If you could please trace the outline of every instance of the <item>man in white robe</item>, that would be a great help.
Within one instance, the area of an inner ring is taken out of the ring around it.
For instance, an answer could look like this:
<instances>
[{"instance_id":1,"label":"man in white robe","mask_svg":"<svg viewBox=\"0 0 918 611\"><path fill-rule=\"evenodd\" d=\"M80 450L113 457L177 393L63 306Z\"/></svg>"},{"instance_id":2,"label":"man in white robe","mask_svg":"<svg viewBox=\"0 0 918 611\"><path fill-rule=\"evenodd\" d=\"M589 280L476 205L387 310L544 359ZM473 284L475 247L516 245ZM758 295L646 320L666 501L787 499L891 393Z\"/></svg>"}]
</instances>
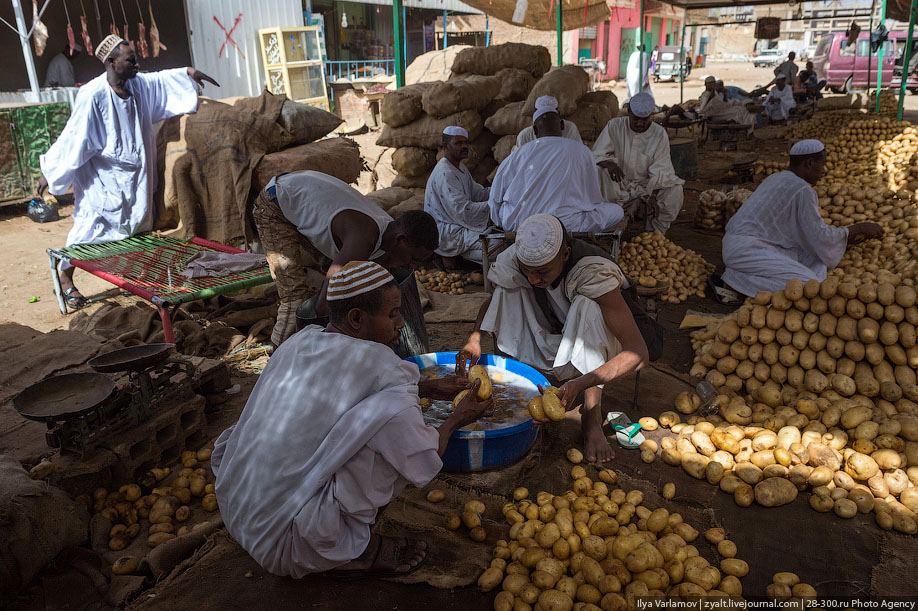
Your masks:
<instances>
[{"instance_id":1,"label":"man in white robe","mask_svg":"<svg viewBox=\"0 0 918 611\"><path fill-rule=\"evenodd\" d=\"M790 110L796 106L792 90L788 83L786 76L783 73L778 75L775 87L769 93L764 102L764 108L769 119L772 123L784 121L788 118Z\"/></svg>"},{"instance_id":2,"label":"man in white robe","mask_svg":"<svg viewBox=\"0 0 918 611\"><path fill-rule=\"evenodd\" d=\"M449 399L469 384L456 377L420 382L417 365L400 359L392 349L404 324L399 311L400 292L393 276L373 262L352 262L333 278L329 288L330 321L327 327L309 326L275 351L255 386L237 423L219 435L211 459L222 517L230 534L262 567L276 575L297 577L333 569L361 571L378 576L397 576L415 569L426 558L426 542L370 534L378 511L409 483L422 488L442 469L441 457L453 432L487 414L493 403L476 401L477 382L438 430L425 424L418 395Z\"/></svg>"},{"instance_id":3,"label":"man in white robe","mask_svg":"<svg viewBox=\"0 0 918 611\"><path fill-rule=\"evenodd\" d=\"M627 91L629 100L624 100L626 105L631 98L641 92L644 92L652 95L649 76L650 68L650 59L648 55L644 50L644 46L640 45L637 51L633 52L629 58L626 70L626 79Z\"/></svg>"},{"instance_id":4,"label":"man in white robe","mask_svg":"<svg viewBox=\"0 0 918 611\"><path fill-rule=\"evenodd\" d=\"M717 83L723 83L710 76L705 79L705 91L700 95L698 111L716 122L732 122L747 126L751 133L756 123L755 115L749 112L743 103L737 100L728 100L725 94L717 91L716 87Z\"/></svg>"},{"instance_id":5,"label":"man in white robe","mask_svg":"<svg viewBox=\"0 0 918 611\"><path fill-rule=\"evenodd\" d=\"M665 234L683 206L683 180L676 176L671 160L669 139L665 129L651 120L650 116L654 109L653 97L646 93L641 93L633 97L629 107L628 116L611 119L602 130L594 143L592 151L598 167L603 197L608 200L622 202L623 206L631 215L643 202L650 216L650 228Z\"/></svg>"},{"instance_id":6,"label":"man in white robe","mask_svg":"<svg viewBox=\"0 0 918 611\"><path fill-rule=\"evenodd\" d=\"M874 223L859 223L846 227L834 227L826 224L820 214L817 193L811 188L825 173L826 154L823 144L817 140L805 140L795 144L790 150L790 168L766 178L727 224L722 247L725 270L722 279L727 288L747 296L754 296L758 291L781 291L789 279L796 278L805 282L812 279L821 281L826 278L827 270L835 267L843 256L848 245L861 240L883 236L882 228Z\"/></svg>"},{"instance_id":7,"label":"man in white robe","mask_svg":"<svg viewBox=\"0 0 918 611\"><path fill-rule=\"evenodd\" d=\"M444 156L435 166L428 180L425 192L424 210L436 220L440 238L439 245L435 252L443 257L447 268L458 267L456 259L460 257L480 263L482 258L480 236L489 226L488 188L477 183L461 161L469 156L468 132L459 126L449 126L444 131L442 141Z\"/></svg>"},{"instance_id":8,"label":"man in white robe","mask_svg":"<svg viewBox=\"0 0 918 611\"><path fill-rule=\"evenodd\" d=\"M602 250L579 240L572 240L556 216L537 214L527 219L518 230L515 244L500 254L487 275L495 287L492 298L481 307L474 330L465 346L457 355L457 374L463 376L467 363L476 364L481 354L481 333L490 332L499 351L550 374L564 382L562 404L571 411L579 394L583 393L583 405L576 417L580 419L585 445L584 455L589 462L606 462L615 457L601 428L601 386L648 364L647 348L620 290L625 281L622 271Z\"/></svg>"},{"instance_id":9,"label":"man in white robe","mask_svg":"<svg viewBox=\"0 0 918 611\"><path fill-rule=\"evenodd\" d=\"M548 213L557 216L571 232L601 232L615 227L625 217L621 206L602 200L596 171L588 148L561 135L561 120L552 98L544 95L537 103L533 124L537 138L512 152L500 165L491 187L489 202L491 219L505 231L515 231L527 217L540 213Z\"/></svg>"},{"instance_id":10,"label":"man in white robe","mask_svg":"<svg viewBox=\"0 0 918 611\"><path fill-rule=\"evenodd\" d=\"M577 127L572 121L566 121L561 119L562 129L561 136L582 144L582 140ZM535 134L534 128L530 125L523 129L517 136L516 143L511 152L516 150L529 142L535 141L537 137ZM557 101L554 106L557 107ZM542 96L545 97L552 97L550 96Z\"/></svg>"},{"instance_id":11,"label":"man in white robe","mask_svg":"<svg viewBox=\"0 0 918 611\"><path fill-rule=\"evenodd\" d=\"M424 211L409 211L396 220L356 190L339 179L321 172L307 170L275 176L258 195L253 208L253 216L272 276L277 286L280 302L271 341L277 347L296 331L296 313L302 304L305 318L325 317L327 311L326 292L329 280L347 263L354 260L373 260L386 267L416 267L429 259L438 245L438 230L435 220ZM306 268L316 269L325 274L324 286L307 301L310 291Z\"/></svg>"},{"instance_id":12,"label":"man in white robe","mask_svg":"<svg viewBox=\"0 0 918 611\"><path fill-rule=\"evenodd\" d=\"M42 173L37 188L40 196L47 188L52 194L63 195L72 185L74 194L73 228L68 235L66 245L93 244L118 240L153 229L154 219L153 195L157 180L153 124L173 116L194 112L197 108L197 86L205 81L218 85L212 78L192 67L138 74L137 58L129 43L115 36L109 36L97 47L96 54L107 70L81 87L74 103L69 120L59 138L40 159ZM75 308L85 307L89 303L72 284L73 266L62 265L61 285L68 307Z\"/></svg>"},{"instance_id":13,"label":"man in white robe","mask_svg":"<svg viewBox=\"0 0 918 611\"><path fill-rule=\"evenodd\" d=\"M788 58L774 69L776 80L771 82L773 83L783 74L789 85L795 82L799 69L794 60L796 56L795 52L792 51L788 53Z\"/></svg>"}]
</instances>

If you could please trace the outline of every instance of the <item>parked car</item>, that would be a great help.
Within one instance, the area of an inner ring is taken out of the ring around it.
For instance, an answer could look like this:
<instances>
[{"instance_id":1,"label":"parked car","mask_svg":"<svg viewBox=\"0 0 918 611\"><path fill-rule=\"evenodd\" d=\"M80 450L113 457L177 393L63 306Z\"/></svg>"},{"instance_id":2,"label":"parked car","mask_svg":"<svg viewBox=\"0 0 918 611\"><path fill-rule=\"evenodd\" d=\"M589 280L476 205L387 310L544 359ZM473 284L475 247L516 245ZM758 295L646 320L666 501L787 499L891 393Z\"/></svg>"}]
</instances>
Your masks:
<instances>
[{"instance_id":1,"label":"parked car","mask_svg":"<svg viewBox=\"0 0 918 611\"><path fill-rule=\"evenodd\" d=\"M653 75L655 82L662 80L678 80L683 66L684 62L680 60L680 46L664 46L659 49L658 56Z\"/></svg>"},{"instance_id":2,"label":"parked car","mask_svg":"<svg viewBox=\"0 0 918 611\"><path fill-rule=\"evenodd\" d=\"M869 32L862 32L854 45L849 45L844 33L839 32L825 35L820 41L812 60L819 79L825 79L829 89L837 93L851 93L857 89L876 85L879 60L878 53L870 52ZM883 44L882 87L893 85L894 67L898 60L901 69L902 55L907 37L906 32L890 32L887 40ZM918 76L911 74L907 82L907 88L914 91L918 88Z\"/></svg>"},{"instance_id":3,"label":"parked car","mask_svg":"<svg viewBox=\"0 0 918 611\"><path fill-rule=\"evenodd\" d=\"M761 52L753 57L753 61L754 67L774 67L781 63L784 59L786 54L782 51L778 49L769 49Z\"/></svg>"}]
</instances>

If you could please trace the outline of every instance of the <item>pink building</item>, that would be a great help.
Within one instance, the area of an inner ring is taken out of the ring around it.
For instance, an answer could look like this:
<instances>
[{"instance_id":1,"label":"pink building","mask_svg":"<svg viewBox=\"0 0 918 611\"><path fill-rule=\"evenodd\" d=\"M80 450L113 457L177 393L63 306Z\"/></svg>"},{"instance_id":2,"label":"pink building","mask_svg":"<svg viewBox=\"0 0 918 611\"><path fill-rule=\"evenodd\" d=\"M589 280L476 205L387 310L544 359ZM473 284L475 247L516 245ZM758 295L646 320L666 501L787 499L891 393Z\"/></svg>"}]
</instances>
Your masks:
<instances>
[{"instance_id":1,"label":"pink building","mask_svg":"<svg viewBox=\"0 0 918 611\"><path fill-rule=\"evenodd\" d=\"M607 65L603 79L624 79L628 59L637 47L640 28L640 3L634 0L607 0L611 13L610 19L595 26L574 30L571 56L567 61L578 64L581 58L603 59ZM654 0L645 0L644 21L645 42L649 54L655 46L678 45L685 11Z\"/></svg>"}]
</instances>

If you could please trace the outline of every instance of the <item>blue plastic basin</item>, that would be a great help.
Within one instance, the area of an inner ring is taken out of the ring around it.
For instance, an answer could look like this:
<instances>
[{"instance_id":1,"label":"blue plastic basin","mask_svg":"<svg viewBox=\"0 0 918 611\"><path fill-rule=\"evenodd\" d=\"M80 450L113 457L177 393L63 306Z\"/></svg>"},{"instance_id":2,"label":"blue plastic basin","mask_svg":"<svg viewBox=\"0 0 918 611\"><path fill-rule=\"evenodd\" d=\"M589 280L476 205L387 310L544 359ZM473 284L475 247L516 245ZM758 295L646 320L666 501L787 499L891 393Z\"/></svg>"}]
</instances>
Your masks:
<instances>
[{"instance_id":1,"label":"blue plastic basin","mask_svg":"<svg viewBox=\"0 0 918 611\"><path fill-rule=\"evenodd\" d=\"M453 433L442 458L444 471L461 472L480 471L499 467L512 463L526 454L536 439L539 427L530 419L510 427L481 431L457 431ZM539 372L530 366L512 359L486 354L481 356L478 364L505 370L525 378L535 385L550 386L549 381ZM421 369L437 365L455 365L457 352L436 352L411 357L404 359L414 363Z\"/></svg>"}]
</instances>

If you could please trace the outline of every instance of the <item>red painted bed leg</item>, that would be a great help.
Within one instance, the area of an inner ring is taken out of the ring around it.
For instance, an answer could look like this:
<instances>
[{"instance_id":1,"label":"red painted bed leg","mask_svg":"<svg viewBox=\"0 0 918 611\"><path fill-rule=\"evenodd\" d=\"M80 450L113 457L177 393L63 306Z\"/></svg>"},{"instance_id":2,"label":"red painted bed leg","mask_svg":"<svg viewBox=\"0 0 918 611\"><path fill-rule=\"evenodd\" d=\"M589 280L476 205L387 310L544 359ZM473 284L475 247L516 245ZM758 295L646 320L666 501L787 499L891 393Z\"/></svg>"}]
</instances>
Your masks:
<instances>
[{"instance_id":1,"label":"red painted bed leg","mask_svg":"<svg viewBox=\"0 0 918 611\"><path fill-rule=\"evenodd\" d=\"M164 336L164 343L175 343L172 321L169 311L164 306L159 306L158 309L163 326Z\"/></svg>"}]
</instances>

